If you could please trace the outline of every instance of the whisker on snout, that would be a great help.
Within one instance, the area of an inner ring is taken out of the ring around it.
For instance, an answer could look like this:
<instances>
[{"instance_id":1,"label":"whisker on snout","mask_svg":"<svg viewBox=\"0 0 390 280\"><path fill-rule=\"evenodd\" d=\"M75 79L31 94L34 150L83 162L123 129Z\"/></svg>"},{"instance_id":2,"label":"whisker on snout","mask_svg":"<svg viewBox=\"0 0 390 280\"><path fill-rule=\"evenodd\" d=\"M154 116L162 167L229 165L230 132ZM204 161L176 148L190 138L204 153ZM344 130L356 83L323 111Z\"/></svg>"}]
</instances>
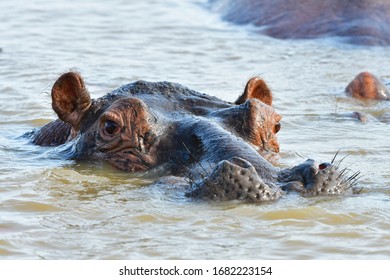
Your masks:
<instances>
[{"instance_id":1,"label":"whisker on snout","mask_svg":"<svg viewBox=\"0 0 390 280\"><path fill-rule=\"evenodd\" d=\"M341 149L339 149L335 154L331 161L331 165L332 164L336 161L335 160L337 157Z\"/></svg>"},{"instance_id":2,"label":"whisker on snout","mask_svg":"<svg viewBox=\"0 0 390 280\"><path fill-rule=\"evenodd\" d=\"M345 188L348 189L352 189L353 194L358 194L363 190L363 186L358 190L357 191L356 186L363 176L360 171L354 172L352 175L348 176L348 173L352 172L351 168L345 167L339 171L339 178L342 178L342 183L349 185ZM342 163L348 156L348 155L345 156L338 161L336 163L336 159L340 152L340 148L336 153L332 159L331 164L335 166L336 169L339 169Z\"/></svg>"}]
</instances>

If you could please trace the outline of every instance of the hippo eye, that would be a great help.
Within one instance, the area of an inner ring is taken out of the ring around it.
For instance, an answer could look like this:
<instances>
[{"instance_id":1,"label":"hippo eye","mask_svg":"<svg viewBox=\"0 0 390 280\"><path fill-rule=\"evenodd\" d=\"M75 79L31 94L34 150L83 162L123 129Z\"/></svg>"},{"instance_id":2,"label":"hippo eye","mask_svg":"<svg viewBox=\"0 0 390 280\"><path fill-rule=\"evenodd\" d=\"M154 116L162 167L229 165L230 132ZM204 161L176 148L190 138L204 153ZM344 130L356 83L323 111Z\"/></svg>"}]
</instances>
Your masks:
<instances>
[{"instance_id":1,"label":"hippo eye","mask_svg":"<svg viewBox=\"0 0 390 280\"><path fill-rule=\"evenodd\" d=\"M107 120L104 124L104 132L109 135L112 135L118 132L119 128L118 124L113 121L109 120Z\"/></svg>"},{"instance_id":2,"label":"hippo eye","mask_svg":"<svg viewBox=\"0 0 390 280\"><path fill-rule=\"evenodd\" d=\"M276 122L274 129L275 129L275 133L279 132L281 128L281 124L278 122L277 124Z\"/></svg>"}]
</instances>

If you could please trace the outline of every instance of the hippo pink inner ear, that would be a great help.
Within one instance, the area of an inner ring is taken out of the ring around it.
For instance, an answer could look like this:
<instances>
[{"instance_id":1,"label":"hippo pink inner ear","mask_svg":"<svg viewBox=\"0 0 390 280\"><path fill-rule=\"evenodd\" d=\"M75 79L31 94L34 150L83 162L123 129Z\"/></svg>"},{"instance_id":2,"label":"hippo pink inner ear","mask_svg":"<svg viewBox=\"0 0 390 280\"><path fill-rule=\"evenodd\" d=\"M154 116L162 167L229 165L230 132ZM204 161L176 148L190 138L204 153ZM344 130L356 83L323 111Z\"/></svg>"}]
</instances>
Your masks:
<instances>
[{"instance_id":1,"label":"hippo pink inner ear","mask_svg":"<svg viewBox=\"0 0 390 280\"><path fill-rule=\"evenodd\" d=\"M61 120L70 124L71 124L74 129L78 130L81 120L86 112L89 108L92 102L89 94L86 88L83 80L80 74L73 72L69 72L64 74L54 83L51 94L52 98L52 107L53 109Z\"/></svg>"},{"instance_id":2,"label":"hippo pink inner ear","mask_svg":"<svg viewBox=\"0 0 390 280\"><path fill-rule=\"evenodd\" d=\"M249 99L255 98L270 106L272 105L272 101L273 99L271 91L263 79L256 77L254 77L249 80L246 85L244 92L234 103L238 105L243 103Z\"/></svg>"}]
</instances>

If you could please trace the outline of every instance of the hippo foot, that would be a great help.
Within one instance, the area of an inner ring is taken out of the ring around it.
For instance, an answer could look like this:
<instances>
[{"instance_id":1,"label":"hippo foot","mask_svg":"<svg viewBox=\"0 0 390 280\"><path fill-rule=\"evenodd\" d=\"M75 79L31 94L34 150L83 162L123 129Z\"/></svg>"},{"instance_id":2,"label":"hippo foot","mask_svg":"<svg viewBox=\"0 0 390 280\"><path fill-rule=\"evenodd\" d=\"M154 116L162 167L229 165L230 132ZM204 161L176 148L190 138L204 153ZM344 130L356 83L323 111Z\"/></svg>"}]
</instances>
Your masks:
<instances>
[{"instance_id":1,"label":"hippo foot","mask_svg":"<svg viewBox=\"0 0 390 280\"><path fill-rule=\"evenodd\" d=\"M283 193L280 189L274 189L265 183L259 176L257 172L251 163L239 157L233 157L230 159L219 162L209 175L199 182L192 182L192 189L186 193L187 197L207 199L220 201L235 200L233 199L242 200L248 202L258 202L273 201L281 197Z\"/></svg>"}]
</instances>

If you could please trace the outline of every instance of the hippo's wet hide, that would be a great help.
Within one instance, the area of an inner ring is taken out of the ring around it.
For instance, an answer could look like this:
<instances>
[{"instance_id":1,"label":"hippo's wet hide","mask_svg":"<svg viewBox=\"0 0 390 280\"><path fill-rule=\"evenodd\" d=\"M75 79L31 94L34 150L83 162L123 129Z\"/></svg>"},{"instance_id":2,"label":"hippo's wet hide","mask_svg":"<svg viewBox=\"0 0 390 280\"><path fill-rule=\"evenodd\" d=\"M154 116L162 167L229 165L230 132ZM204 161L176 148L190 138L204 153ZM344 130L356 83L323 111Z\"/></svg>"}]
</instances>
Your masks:
<instances>
[{"instance_id":1,"label":"hippo's wet hide","mask_svg":"<svg viewBox=\"0 0 390 280\"><path fill-rule=\"evenodd\" d=\"M212 9L222 14L223 18L238 24L252 24L260 27L260 32L273 37L284 39L290 38L301 39L305 39L336 36L342 38L349 43L363 45L390 45L390 3L385 0L361 0L357 1L343 0L325 0L321 1L313 0L299 0L295 1L285 0L275 0L271 1L263 0L210 0L210 4Z\"/></svg>"}]
</instances>

